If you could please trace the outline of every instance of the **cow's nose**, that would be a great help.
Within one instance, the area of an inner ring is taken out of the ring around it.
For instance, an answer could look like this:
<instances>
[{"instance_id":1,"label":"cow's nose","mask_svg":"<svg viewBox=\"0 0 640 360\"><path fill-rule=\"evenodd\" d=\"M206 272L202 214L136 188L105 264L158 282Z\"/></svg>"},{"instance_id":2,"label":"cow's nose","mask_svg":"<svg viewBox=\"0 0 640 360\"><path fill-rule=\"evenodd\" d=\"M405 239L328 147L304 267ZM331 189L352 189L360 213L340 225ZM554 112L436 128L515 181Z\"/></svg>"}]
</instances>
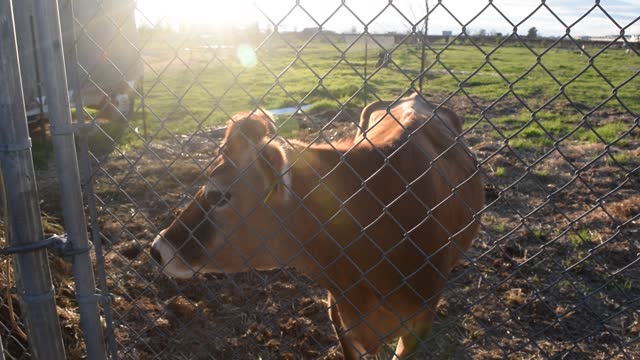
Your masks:
<instances>
[{"instance_id":1,"label":"cow's nose","mask_svg":"<svg viewBox=\"0 0 640 360\"><path fill-rule=\"evenodd\" d=\"M159 264L162 265L162 257L160 253L155 247L151 247L150 254L153 259Z\"/></svg>"}]
</instances>

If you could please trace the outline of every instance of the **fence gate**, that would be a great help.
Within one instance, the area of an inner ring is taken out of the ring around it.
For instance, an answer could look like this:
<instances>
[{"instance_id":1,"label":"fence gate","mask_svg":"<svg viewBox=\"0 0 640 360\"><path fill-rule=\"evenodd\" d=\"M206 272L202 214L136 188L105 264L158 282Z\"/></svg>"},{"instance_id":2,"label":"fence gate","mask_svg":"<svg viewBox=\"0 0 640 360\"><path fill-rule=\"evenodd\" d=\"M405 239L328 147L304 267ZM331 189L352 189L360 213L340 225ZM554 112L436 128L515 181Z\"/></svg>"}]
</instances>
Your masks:
<instances>
[{"instance_id":1,"label":"fence gate","mask_svg":"<svg viewBox=\"0 0 640 360\"><path fill-rule=\"evenodd\" d=\"M10 0L0 0L0 43L1 112L0 152L8 205L9 253L14 253L16 296L9 294L11 286L1 284L0 343L5 358L56 357L102 359L210 359L497 358L640 359L640 7L622 2L487 2L386 0L183 2L137 0L13 1L16 25L33 35L11 35ZM65 234L45 240L61 246L68 263L50 254L51 275L44 250L26 251L21 239L37 243L42 237L34 175L43 210L62 220ZM36 97L33 114L43 115L51 140L37 141L29 149L24 106ZM19 99L18 55L23 86L29 99ZM29 201L18 201L15 189L29 189ZM26 229L24 238L12 237L17 225ZM8 299L22 300L10 308ZM55 292L56 311L49 290Z\"/></svg>"}]
</instances>

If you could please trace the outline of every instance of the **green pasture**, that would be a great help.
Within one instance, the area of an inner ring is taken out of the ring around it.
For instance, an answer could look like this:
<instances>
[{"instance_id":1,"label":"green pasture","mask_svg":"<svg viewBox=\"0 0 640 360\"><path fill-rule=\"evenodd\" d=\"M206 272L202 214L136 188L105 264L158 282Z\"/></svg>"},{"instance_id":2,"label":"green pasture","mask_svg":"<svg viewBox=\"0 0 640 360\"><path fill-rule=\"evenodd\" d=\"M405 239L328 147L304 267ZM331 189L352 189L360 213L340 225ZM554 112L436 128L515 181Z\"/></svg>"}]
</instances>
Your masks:
<instances>
[{"instance_id":1,"label":"green pasture","mask_svg":"<svg viewBox=\"0 0 640 360\"><path fill-rule=\"evenodd\" d=\"M336 109L343 105L356 109L377 98L392 99L415 84L420 68L420 48L412 45L400 45L392 54L394 64L380 69L375 68L380 48L370 42L366 59L362 42L352 46L341 41L334 46L322 41L299 42L290 46L280 41L262 45L252 58L251 51L240 57L234 49L200 48L206 42L191 40L171 43L153 39L142 48L145 65L144 89L148 137L161 140L177 134L190 134L198 129L219 125L225 122L230 114L260 106L270 109L307 104L312 106L308 112L312 114L321 110ZM424 80L426 95L442 98L457 92L468 95L485 106L502 97L512 102L510 114L482 117L479 110L462 114L470 127L476 122L499 138L512 135L514 147L524 149L551 145L555 140L571 132L571 139L581 141L613 141L632 126L633 118L626 110L640 114L640 57L620 49L585 49L593 58L582 55L578 49L528 49L524 47L505 46L496 49L495 45L483 47L482 51L470 45L454 45L443 50L443 44L427 51L427 66L429 70ZM601 108L620 113L619 120L583 124L583 113L603 103ZM141 143L134 131L126 130L120 142L123 147L135 146ZM129 124L131 129L142 130L142 110L139 106ZM279 118L282 132L291 135L298 127L293 121L285 123L286 116ZM575 103L583 112L566 108L569 101ZM489 119L497 129L488 125ZM366 78L367 92L363 90ZM106 124L107 133L112 125Z\"/></svg>"}]
</instances>

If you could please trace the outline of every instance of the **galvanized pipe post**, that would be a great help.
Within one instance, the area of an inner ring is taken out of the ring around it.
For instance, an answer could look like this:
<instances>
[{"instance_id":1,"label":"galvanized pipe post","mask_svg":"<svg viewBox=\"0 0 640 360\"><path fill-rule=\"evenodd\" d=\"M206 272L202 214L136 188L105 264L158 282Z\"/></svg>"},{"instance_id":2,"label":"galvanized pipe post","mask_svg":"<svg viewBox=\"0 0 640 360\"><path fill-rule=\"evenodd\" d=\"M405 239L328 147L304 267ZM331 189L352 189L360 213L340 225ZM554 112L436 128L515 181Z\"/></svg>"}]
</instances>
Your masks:
<instances>
[{"instance_id":1,"label":"galvanized pipe post","mask_svg":"<svg viewBox=\"0 0 640 360\"><path fill-rule=\"evenodd\" d=\"M5 360L3 345L2 341L2 337L0 335L0 360Z\"/></svg>"},{"instance_id":2,"label":"galvanized pipe post","mask_svg":"<svg viewBox=\"0 0 640 360\"><path fill-rule=\"evenodd\" d=\"M43 232L28 129L22 87L11 0L0 0L0 170L4 185L1 190L7 206L7 236L10 246L18 248L25 245L40 242L43 238ZM15 273L21 307L26 324L31 354L33 359L65 359L64 346L56 309L53 287L46 250L40 249L35 251L19 252L13 255Z\"/></svg>"},{"instance_id":3,"label":"galvanized pipe post","mask_svg":"<svg viewBox=\"0 0 640 360\"><path fill-rule=\"evenodd\" d=\"M86 199L90 214L90 223L95 252L98 275L98 285L103 296L109 294L105 269L104 259L97 215L95 195L93 187L92 168L89 153L89 141L87 132L82 132L79 137L79 155L81 179ZM112 360L117 359L117 345L113 329L113 325L110 302L106 301L103 304L103 312L106 325L106 341L109 355ZM84 112L82 94L83 79L79 76L79 70L75 70L68 76L74 88L74 97L76 109L77 122L81 125L85 124ZM74 42L72 47L68 50L71 57L70 61L75 65L70 68L75 69L79 67L79 62L77 52L77 39L79 38L77 28L75 22L72 26ZM75 17L72 0L63 0L59 12L67 12L66 18L75 20Z\"/></svg>"},{"instance_id":4,"label":"galvanized pipe post","mask_svg":"<svg viewBox=\"0 0 640 360\"><path fill-rule=\"evenodd\" d=\"M74 135L74 128L72 124L64 58L57 0L35 0L35 7L38 47L44 70L43 78L49 106L51 136L54 148L55 160L60 187L65 228L70 242L77 252L73 259L73 272L76 285L76 297L79 307L81 327L84 335L88 359L106 359L105 346L98 303L100 298L96 292L96 286L89 251L89 244Z\"/></svg>"},{"instance_id":5,"label":"galvanized pipe post","mask_svg":"<svg viewBox=\"0 0 640 360\"><path fill-rule=\"evenodd\" d=\"M33 15L29 15L29 23L31 31L31 36L32 46L34 50L33 56L34 60L34 70L37 84L36 85L38 99L39 115L38 123L40 128L41 136L41 140L43 144L46 142L46 133L45 120L43 99L42 88L42 83L41 78L39 72L39 66L37 54L35 50L37 47L35 36L35 27L33 17Z\"/></svg>"},{"instance_id":6,"label":"galvanized pipe post","mask_svg":"<svg viewBox=\"0 0 640 360\"><path fill-rule=\"evenodd\" d=\"M426 60L426 47L428 32L429 9L429 5L428 0L425 0L426 14L424 22L424 28L422 36L421 59L421 63L419 83L419 92L423 94L423 87L424 75Z\"/></svg>"},{"instance_id":7,"label":"galvanized pipe post","mask_svg":"<svg viewBox=\"0 0 640 360\"><path fill-rule=\"evenodd\" d=\"M368 81L367 76L368 62L367 64L368 58L368 40L369 34L365 32L365 39L364 60L364 82L363 86L364 90L364 102L363 107L367 107L368 97Z\"/></svg>"}]
</instances>

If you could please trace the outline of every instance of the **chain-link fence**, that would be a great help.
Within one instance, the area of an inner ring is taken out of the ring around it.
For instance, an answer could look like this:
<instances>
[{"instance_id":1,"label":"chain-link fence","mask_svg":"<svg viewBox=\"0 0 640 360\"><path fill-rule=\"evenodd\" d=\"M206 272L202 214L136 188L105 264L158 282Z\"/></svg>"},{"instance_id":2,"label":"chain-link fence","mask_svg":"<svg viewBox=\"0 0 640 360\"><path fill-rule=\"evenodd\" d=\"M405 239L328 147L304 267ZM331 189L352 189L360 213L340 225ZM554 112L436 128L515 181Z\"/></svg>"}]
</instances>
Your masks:
<instances>
[{"instance_id":1,"label":"chain-link fence","mask_svg":"<svg viewBox=\"0 0 640 360\"><path fill-rule=\"evenodd\" d=\"M59 1L64 54L74 119L83 126L74 126L97 286L95 302L100 305L107 356L113 359L182 358L197 359L391 357L438 358L640 358L640 250L640 97L640 7L621 3L525 2L517 5L491 1L468 4L452 1L306 1L233 3L108 0ZM80 359L97 336L81 328L71 264L50 255L59 318L67 356ZM22 330L20 306L9 305L11 285L3 285L0 306L0 336L7 359L30 358L29 342ZM59 218L68 199L57 194L54 167L46 141L33 144L42 210ZM37 58L33 70L21 68L25 96L41 98ZM32 37L18 34L20 61L29 48ZM34 114L47 119L42 103L31 98ZM10 269L2 266L0 276L10 280ZM51 124L51 137L64 130ZM30 17L16 12L16 21ZM604 36L580 36L590 31Z\"/></svg>"}]
</instances>

